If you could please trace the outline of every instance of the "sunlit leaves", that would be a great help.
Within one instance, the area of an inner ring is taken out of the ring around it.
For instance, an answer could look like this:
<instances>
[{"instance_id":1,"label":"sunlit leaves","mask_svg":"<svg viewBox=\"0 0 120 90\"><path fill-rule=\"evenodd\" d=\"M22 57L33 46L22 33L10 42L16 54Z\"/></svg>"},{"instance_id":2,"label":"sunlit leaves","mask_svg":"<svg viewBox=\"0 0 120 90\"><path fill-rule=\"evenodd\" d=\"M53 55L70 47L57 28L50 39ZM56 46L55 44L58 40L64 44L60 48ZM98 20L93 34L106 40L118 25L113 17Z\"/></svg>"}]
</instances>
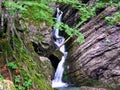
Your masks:
<instances>
[{"instance_id":1,"label":"sunlit leaves","mask_svg":"<svg viewBox=\"0 0 120 90\"><path fill-rule=\"evenodd\" d=\"M17 65L12 62L8 62L7 66L12 69L17 69L19 67Z\"/></svg>"},{"instance_id":2,"label":"sunlit leaves","mask_svg":"<svg viewBox=\"0 0 120 90\"><path fill-rule=\"evenodd\" d=\"M6 1L5 4L6 8L9 12L11 14L16 14L16 12L20 14L21 14L22 18L24 18L26 21L31 22L34 24L35 24L39 25L41 22L45 22L50 25L53 23L52 18L53 11L52 10L49 6L43 3L42 3L35 1L19 1L15 3L16 2L12 2Z\"/></svg>"},{"instance_id":3,"label":"sunlit leaves","mask_svg":"<svg viewBox=\"0 0 120 90\"><path fill-rule=\"evenodd\" d=\"M114 13L116 14L110 17L109 16L105 17L105 20L110 24L115 24L120 23L120 12L116 12L118 13Z\"/></svg>"},{"instance_id":4,"label":"sunlit leaves","mask_svg":"<svg viewBox=\"0 0 120 90\"><path fill-rule=\"evenodd\" d=\"M8 10L10 14L16 14L16 12L17 12L20 11L18 12L25 11L27 10L23 7L21 6L23 5L20 5L14 2L11 2L5 1L5 5L7 10Z\"/></svg>"},{"instance_id":5,"label":"sunlit leaves","mask_svg":"<svg viewBox=\"0 0 120 90\"><path fill-rule=\"evenodd\" d=\"M55 24L54 27L55 25L54 29L57 29L64 30L67 34L69 37L77 36L78 38L77 42L83 43L85 40L83 35L80 31L79 33L79 30L72 28L65 24L58 21L57 24L59 24L60 27L58 28L58 26L57 28Z\"/></svg>"}]
</instances>

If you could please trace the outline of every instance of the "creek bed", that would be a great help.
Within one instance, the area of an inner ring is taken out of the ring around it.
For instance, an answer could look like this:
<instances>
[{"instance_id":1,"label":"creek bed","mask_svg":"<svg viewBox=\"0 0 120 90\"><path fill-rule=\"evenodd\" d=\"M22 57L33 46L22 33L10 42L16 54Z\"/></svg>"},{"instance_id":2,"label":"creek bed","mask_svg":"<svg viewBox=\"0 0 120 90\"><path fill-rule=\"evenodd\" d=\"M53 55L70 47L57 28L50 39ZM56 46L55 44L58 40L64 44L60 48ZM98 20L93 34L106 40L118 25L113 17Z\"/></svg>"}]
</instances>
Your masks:
<instances>
[{"instance_id":1,"label":"creek bed","mask_svg":"<svg viewBox=\"0 0 120 90\"><path fill-rule=\"evenodd\" d=\"M62 87L64 88L60 88L57 90L80 90L80 87Z\"/></svg>"}]
</instances>

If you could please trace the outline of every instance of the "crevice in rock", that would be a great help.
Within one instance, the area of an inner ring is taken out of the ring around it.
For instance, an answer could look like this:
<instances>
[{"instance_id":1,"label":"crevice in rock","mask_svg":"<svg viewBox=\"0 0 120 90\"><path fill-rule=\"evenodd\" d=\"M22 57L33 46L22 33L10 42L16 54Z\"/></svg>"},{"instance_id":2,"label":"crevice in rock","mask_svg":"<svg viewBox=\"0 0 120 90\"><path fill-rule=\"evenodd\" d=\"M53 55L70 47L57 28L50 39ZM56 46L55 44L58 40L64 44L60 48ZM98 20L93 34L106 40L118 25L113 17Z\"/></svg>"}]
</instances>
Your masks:
<instances>
[{"instance_id":1,"label":"crevice in rock","mask_svg":"<svg viewBox=\"0 0 120 90\"><path fill-rule=\"evenodd\" d=\"M60 62L59 58L52 54L47 58L49 58L51 62L53 67L54 67L55 71L56 71L59 61Z\"/></svg>"},{"instance_id":2,"label":"crevice in rock","mask_svg":"<svg viewBox=\"0 0 120 90\"><path fill-rule=\"evenodd\" d=\"M98 15L103 11L106 9L104 8L100 8L96 10L96 15Z\"/></svg>"},{"instance_id":3,"label":"crevice in rock","mask_svg":"<svg viewBox=\"0 0 120 90\"><path fill-rule=\"evenodd\" d=\"M39 54L41 54L40 51L38 44L37 44L33 42L32 42L34 49L35 52Z\"/></svg>"}]
</instances>

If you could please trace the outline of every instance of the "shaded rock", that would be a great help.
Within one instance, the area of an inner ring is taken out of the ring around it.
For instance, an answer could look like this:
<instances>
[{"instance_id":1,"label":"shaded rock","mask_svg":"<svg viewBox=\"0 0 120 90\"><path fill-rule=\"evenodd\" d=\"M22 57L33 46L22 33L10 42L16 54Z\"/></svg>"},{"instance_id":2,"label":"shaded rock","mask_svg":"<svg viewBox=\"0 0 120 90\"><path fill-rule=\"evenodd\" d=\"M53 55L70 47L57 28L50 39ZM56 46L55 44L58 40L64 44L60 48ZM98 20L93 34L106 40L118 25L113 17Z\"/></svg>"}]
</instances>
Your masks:
<instances>
[{"instance_id":1,"label":"shaded rock","mask_svg":"<svg viewBox=\"0 0 120 90\"><path fill-rule=\"evenodd\" d=\"M63 54L63 53L58 50L56 50L51 53L58 58L60 61L61 59L61 58Z\"/></svg>"},{"instance_id":2,"label":"shaded rock","mask_svg":"<svg viewBox=\"0 0 120 90\"><path fill-rule=\"evenodd\" d=\"M1 80L0 83L0 90L15 90L15 88L13 82L12 82L9 80Z\"/></svg>"},{"instance_id":3,"label":"shaded rock","mask_svg":"<svg viewBox=\"0 0 120 90\"><path fill-rule=\"evenodd\" d=\"M27 43L28 41L27 40L29 40L33 42L33 46L34 46L36 52L40 55L44 56L49 55L51 50L53 50L52 34L52 29L49 25L48 27L45 22L44 22L40 24L40 28L37 27L33 25L29 25L31 26L28 25L29 32L29 35L27 39L26 40Z\"/></svg>"},{"instance_id":4,"label":"shaded rock","mask_svg":"<svg viewBox=\"0 0 120 90\"><path fill-rule=\"evenodd\" d=\"M98 80L98 81L107 83L112 84L120 85L120 45L120 27L116 25L113 25L109 26L109 24L103 19L107 16L110 16L114 14L118 11L118 7L108 7L104 10L94 18L82 26L81 26L79 30L84 33L85 39L85 43L77 45L74 44L74 40L70 48L68 57L66 61L67 61L68 68L67 69L69 78L70 78L71 83L73 83L76 85L80 85L90 79L91 80Z\"/></svg>"},{"instance_id":5,"label":"shaded rock","mask_svg":"<svg viewBox=\"0 0 120 90\"><path fill-rule=\"evenodd\" d=\"M49 75L46 77L48 77L50 84L51 82L51 80L53 76L53 69L52 65L50 61L47 57L40 56L40 60L41 60L43 64L43 68L45 69L47 74L45 75Z\"/></svg>"},{"instance_id":6,"label":"shaded rock","mask_svg":"<svg viewBox=\"0 0 120 90\"><path fill-rule=\"evenodd\" d=\"M80 90L107 90L109 89L101 88L97 88L84 86L81 86Z\"/></svg>"}]
</instances>

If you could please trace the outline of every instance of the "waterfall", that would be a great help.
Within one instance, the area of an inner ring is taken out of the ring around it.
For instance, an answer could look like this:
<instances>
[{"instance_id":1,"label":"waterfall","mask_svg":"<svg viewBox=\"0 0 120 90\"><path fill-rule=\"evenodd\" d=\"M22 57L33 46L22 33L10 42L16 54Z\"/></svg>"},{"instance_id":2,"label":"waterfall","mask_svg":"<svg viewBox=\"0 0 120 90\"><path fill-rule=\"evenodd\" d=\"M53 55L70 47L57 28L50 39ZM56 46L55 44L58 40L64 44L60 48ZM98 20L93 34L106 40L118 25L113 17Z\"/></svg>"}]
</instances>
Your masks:
<instances>
[{"instance_id":1,"label":"waterfall","mask_svg":"<svg viewBox=\"0 0 120 90\"><path fill-rule=\"evenodd\" d=\"M59 48L60 52L64 53L63 54L62 58L58 65L55 73L54 78L52 81L52 86L53 88L66 87L68 86L68 84L63 82L62 80L64 69L64 63L67 56L67 52L65 50L65 45L61 45L63 46L60 45L64 42L65 39L63 38L65 37L59 36L59 23L56 23L56 27L53 31L54 41L55 45ZM56 15L57 21L61 22L61 20L63 12L57 7L57 14Z\"/></svg>"}]
</instances>

